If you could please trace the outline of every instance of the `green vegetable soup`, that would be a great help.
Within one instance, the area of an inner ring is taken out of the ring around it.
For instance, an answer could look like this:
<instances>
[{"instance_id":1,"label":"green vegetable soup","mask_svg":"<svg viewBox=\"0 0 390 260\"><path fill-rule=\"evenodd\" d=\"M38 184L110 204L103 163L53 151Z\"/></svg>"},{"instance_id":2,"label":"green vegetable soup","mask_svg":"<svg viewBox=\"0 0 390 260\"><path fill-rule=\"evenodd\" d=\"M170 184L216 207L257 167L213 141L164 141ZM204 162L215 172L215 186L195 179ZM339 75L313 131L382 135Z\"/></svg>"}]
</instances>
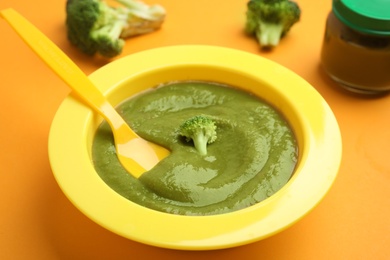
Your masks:
<instances>
[{"instance_id":1,"label":"green vegetable soup","mask_svg":"<svg viewBox=\"0 0 390 260\"><path fill-rule=\"evenodd\" d=\"M173 214L192 215L207 215L227 213L253 205L271 196L285 185L292 176L297 160L298 152L294 134L287 122L278 111L252 94L231 87L205 82L178 82L155 88L131 98L120 105L117 110L140 136L170 149L172 153L152 169L137 179L130 175L121 165L116 156L113 137L108 125L105 121L98 129L93 142L92 153L95 167L99 175L111 188L124 197L136 203L152 209ZM202 155L197 152L192 142L188 142L178 133L180 125L186 120L197 115L206 115L215 121L217 136L216 140L207 146L207 155Z\"/></svg>"}]
</instances>

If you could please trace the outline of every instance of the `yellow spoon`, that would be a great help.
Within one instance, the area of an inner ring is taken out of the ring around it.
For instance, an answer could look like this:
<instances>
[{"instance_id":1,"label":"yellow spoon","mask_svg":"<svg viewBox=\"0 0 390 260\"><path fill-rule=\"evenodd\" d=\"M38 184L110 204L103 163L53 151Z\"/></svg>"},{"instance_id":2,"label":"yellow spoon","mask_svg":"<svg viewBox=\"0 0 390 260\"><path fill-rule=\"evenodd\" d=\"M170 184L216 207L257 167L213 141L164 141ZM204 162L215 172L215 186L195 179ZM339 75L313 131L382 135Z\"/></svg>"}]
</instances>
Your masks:
<instances>
[{"instance_id":1,"label":"yellow spoon","mask_svg":"<svg viewBox=\"0 0 390 260\"><path fill-rule=\"evenodd\" d=\"M10 8L1 11L0 14L13 28L31 49L76 93L78 97L103 117L110 125L114 136L117 155L124 168L134 177L139 178L145 171L149 170L169 154L169 150L140 138L137 134L133 132L123 119L97 88L81 70L78 66L49 39L33 25L17 12Z\"/></svg>"}]
</instances>

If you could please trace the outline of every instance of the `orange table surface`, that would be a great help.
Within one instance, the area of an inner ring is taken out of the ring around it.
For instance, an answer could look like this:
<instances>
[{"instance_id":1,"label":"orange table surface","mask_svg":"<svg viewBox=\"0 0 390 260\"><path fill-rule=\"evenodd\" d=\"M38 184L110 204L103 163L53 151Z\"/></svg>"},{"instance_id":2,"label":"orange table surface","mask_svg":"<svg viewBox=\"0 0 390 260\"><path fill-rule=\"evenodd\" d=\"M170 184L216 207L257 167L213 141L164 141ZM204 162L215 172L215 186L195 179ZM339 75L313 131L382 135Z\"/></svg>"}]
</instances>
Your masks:
<instances>
[{"instance_id":1,"label":"orange table surface","mask_svg":"<svg viewBox=\"0 0 390 260\"><path fill-rule=\"evenodd\" d=\"M106 230L87 218L68 201L54 180L50 167L47 148L51 122L61 102L70 92L69 88L29 49L4 20L0 19L0 179L0 259L203 259L390 259L390 96L370 98L353 95L340 90L324 73L320 66L320 52L326 17L331 7L331 0L297 0L302 10L301 20L272 52L262 52L254 39L248 37L242 32L245 20L246 0L161 0L157 2L165 7L168 14L162 29L156 32L127 40L124 51L118 58L147 49L163 46L183 44L198 44L215 45L239 49L274 60L295 72L312 84L330 105L339 123L343 140L343 157L338 177L328 194L315 209L293 226L269 238L244 246L222 250L193 252L164 249L141 244L121 237ZM0 9L11 7L17 10L39 28L79 65L85 73L89 74L110 61L86 56L69 44L65 31L65 0L1 0ZM157 3L150 0L146 3Z\"/></svg>"}]
</instances>

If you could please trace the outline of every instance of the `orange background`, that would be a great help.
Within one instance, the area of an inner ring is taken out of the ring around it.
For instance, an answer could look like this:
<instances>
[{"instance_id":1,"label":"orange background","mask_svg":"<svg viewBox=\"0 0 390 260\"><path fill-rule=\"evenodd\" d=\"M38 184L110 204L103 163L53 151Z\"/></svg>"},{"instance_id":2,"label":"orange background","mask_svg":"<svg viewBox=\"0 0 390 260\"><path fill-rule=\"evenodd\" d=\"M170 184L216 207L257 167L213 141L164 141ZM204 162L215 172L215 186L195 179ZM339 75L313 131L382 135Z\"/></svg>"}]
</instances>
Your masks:
<instances>
[{"instance_id":1,"label":"orange background","mask_svg":"<svg viewBox=\"0 0 390 260\"><path fill-rule=\"evenodd\" d=\"M223 46L247 51L273 60L291 69L309 82L322 94L333 110L339 123L343 140L343 157L339 175L330 191L318 206L294 226L270 238L248 245L224 250L197 252L169 250L136 243L109 232L90 220L77 210L66 198L55 182L49 164L47 146L50 125L58 107L69 92L69 88L52 73L18 37L5 21L0 19L0 179L0 259L196 259L389 259L390 249L390 97L363 98L341 91L323 72L319 64L319 56L326 17L331 7L331 0L297 0L302 10L302 19L272 52L262 52L254 39L247 37L243 32L247 0L144 0L148 3L159 3L167 9L168 15L162 29L157 32L127 40L122 57L143 50L162 46L182 44L203 44ZM68 43L64 24L65 14L65 0L0 0L0 9L11 7L17 10L39 28L79 65L85 73L89 74L105 64L104 60L85 56Z\"/></svg>"}]
</instances>

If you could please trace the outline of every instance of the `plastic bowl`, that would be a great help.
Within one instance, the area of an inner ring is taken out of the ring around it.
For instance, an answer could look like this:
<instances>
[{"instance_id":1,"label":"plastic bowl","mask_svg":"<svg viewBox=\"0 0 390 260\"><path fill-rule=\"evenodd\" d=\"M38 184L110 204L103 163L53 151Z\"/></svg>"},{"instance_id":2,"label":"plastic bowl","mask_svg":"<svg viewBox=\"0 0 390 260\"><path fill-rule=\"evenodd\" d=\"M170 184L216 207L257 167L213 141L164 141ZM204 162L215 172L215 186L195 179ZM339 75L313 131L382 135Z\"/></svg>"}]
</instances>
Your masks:
<instances>
[{"instance_id":1,"label":"plastic bowl","mask_svg":"<svg viewBox=\"0 0 390 260\"><path fill-rule=\"evenodd\" d=\"M208 216L187 216L164 213L149 209L129 201L111 189L96 173L91 158L91 146L94 134L102 119L71 95L64 100L54 118L49 137L49 156L52 169L59 186L74 205L94 222L115 233L134 241L165 248L192 250L203 250L227 248L246 244L266 238L287 228L303 217L320 202L330 188L337 175L341 159L342 144L337 122L329 106L313 87L297 75L282 66L261 57L241 51L219 47L203 46L171 46L144 51L116 60L93 73L90 78L108 98L113 106L135 94L165 82L187 80L199 80L225 83L252 92L270 103L286 117L294 131L298 142L299 156L297 167L292 178L282 189L267 199L250 207L230 213Z\"/></svg>"}]
</instances>

